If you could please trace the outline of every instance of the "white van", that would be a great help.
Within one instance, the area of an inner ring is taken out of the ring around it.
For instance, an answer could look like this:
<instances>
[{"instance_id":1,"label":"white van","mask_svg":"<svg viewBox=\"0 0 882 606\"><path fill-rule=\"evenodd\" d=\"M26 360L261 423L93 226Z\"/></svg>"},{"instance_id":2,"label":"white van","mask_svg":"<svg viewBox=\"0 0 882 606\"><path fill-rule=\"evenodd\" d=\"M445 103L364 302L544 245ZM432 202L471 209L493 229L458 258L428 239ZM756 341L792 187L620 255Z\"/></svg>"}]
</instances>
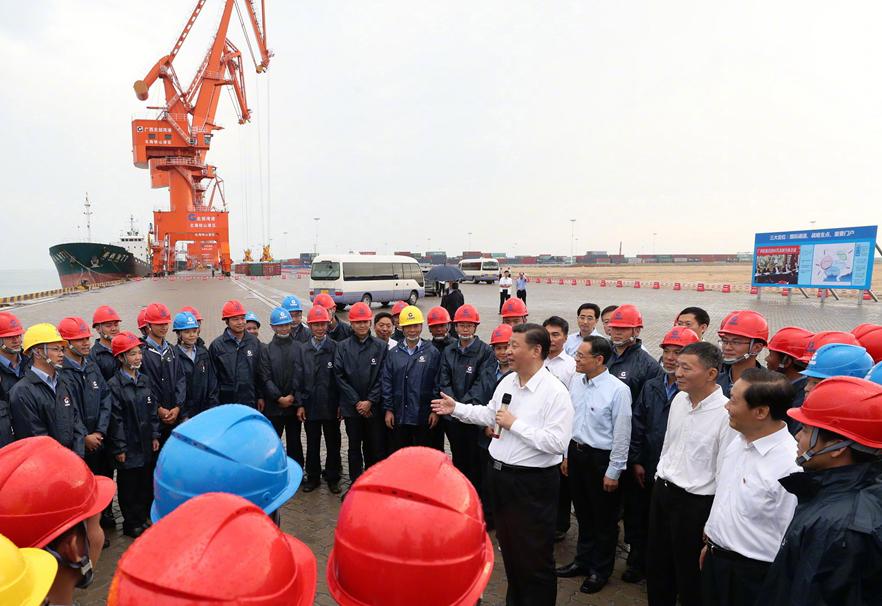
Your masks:
<instances>
[{"instance_id":1,"label":"white van","mask_svg":"<svg viewBox=\"0 0 882 606\"><path fill-rule=\"evenodd\" d=\"M459 267L465 276L465 281L471 281L475 283L484 282L491 284L498 280L500 267L498 261L492 258L482 258L478 259L464 259L459 262Z\"/></svg>"},{"instance_id":2,"label":"white van","mask_svg":"<svg viewBox=\"0 0 882 606\"><path fill-rule=\"evenodd\" d=\"M418 299L425 296L423 272L415 259L403 256L349 255L321 255L312 260L309 289L309 297L312 302L317 294L329 294L340 308L361 301L369 305L373 302L386 303L403 300L414 306Z\"/></svg>"}]
</instances>

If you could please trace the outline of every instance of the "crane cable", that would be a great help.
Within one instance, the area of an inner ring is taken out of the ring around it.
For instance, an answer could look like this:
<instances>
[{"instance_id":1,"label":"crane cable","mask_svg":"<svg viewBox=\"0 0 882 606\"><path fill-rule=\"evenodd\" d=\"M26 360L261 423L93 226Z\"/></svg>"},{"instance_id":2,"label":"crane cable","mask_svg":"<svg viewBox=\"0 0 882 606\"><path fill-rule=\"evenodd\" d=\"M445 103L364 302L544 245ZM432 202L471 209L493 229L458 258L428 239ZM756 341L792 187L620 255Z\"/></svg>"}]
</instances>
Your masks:
<instances>
[{"instance_id":1,"label":"crane cable","mask_svg":"<svg viewBox=\"0 0 882 606\"><path fill-rule=\"evenodd\" d=\"M258 65L252 46L248 32L246 28L245 22L240 9L238 0L235 0L234 3L236 10L243 32L251 57L256 69L257 69Z\"/></svg>"}]
</instances>

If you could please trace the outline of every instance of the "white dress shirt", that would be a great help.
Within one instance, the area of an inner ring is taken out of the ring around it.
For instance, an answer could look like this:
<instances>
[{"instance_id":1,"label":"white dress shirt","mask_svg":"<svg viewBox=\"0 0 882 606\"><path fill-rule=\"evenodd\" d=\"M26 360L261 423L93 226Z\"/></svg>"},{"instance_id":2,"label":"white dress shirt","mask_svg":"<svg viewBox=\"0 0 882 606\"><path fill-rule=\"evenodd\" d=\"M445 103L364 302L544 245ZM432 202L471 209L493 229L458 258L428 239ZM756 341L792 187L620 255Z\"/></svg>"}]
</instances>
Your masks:
<instances>
[{"instance_id":1,"label":"white dress shirt","mask_svg":"<svg viewBox=\"0 0 882 606\"><path fill-rule=\"evenodd\" d=\"M562 350L558 355L553 358L547 357L543 365L567 387L572 383L575 372L576 363L574 359Z\"/></svg>"},{"instance_id":2,"label":"white dress shirt","mask_svg":"<svg viewBox=\"0 0 882 606\"><path fill-rule=\"evenodd\" d=\"M784 424L779 430L772 434L751 442L746 441L740 433L731 441L725 453L719 474L715 496L705 532L710 540L721 547L755 560L770 562L774 560L797 503L796 497L784 489L777 480L802 469L795 462L797 455L797 443Z\"/></svg>"},{"instance_id":3,"label":"white dress shirt","mask_svg":"<svg viewBox=\"0 0 882 606\"><path fill-rule=\"evenodd\" d=\"M490 440L489 453L495 460L511 465L545 468L560 464L567 449L572 435L573 408L567 388L543 366L530 379L525 385L521 386L517 373L512 372L501 379L490 402L485 406L456 403L453 417L468 423L494 427L496 414L505 393L512 395L508 411L517 418L510 430L502 429L500 438Z\"/></svg>"},{"instance_id":4,"label":"white dress shirt","mask_svg":"<svg viewBox=\"0 0 882 606\"><path fill-rule=\"evenodd\" d=\"M575 354L583 341L584 343L584 338L578 331L569 335L564 345L564 351L571 356L575 356ZM599 336L604 338L608 338L598 330L596 326L595 327L589 336Z\"/></svg>"},{"instance_id":5,"label":"white dress shirt","mask_svg":"<svg viewBox=\"0 0 882 606\"><path fill-rule=\"evenodd\" d=\"M573 438L577 443L598 449L610 451L609 465L605 474L609 479L618 480L622 471L626 469L629 450L631 431L632 404L630 390L625 383L605 371L590 380L580 373L572 382L570 393L574 409Z\"/></svg>"},{"instance_id":6,"label":"white dress shirt","mask_svg":"<svg viewBox=\"0 0 882 606\"><path fill-rule=\"evenodd\" d=\"M500 291L509 294L511 287L513 283L511 277L502 277L499 282Z\"/></svg>"},{"instance_id":7,"label":"white dress shirt","mask_svg":"<svg viewBox=\"0 0 882 606\"><path fill-rule=\"evenodd\" d=\"M729 427L729 416L724 406L729 401L718 385L714 392L693 408L689 395L685 392L678 393L672 401L661 455L657 470L656 477L670 482L691 493L699 495L714 495L716 488L716 479L725 450L736 433Z\"/></svg>"},{"instance_id":8,"label":"white dress shirt","mask_svg":"<svg viewBox=\"0 0 882 606\"><path fill-rule=\"evenodd\" d=\"M398 343L395 339L390 338L388 341L388 349L391 350L396 348Z\"/></svg>"}]
</instances>

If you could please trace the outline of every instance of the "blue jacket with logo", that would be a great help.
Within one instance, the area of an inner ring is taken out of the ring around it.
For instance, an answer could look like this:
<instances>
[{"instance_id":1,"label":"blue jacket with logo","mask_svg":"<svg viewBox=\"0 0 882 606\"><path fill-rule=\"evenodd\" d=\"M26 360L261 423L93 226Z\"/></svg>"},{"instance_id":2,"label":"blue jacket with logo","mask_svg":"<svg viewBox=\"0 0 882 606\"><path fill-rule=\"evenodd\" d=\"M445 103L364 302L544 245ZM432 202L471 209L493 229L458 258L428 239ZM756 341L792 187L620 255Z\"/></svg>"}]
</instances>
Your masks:
<instances>
[{"instance_id":1,"label":"blue jacket with logo","mask_svg":"<svg viewBox=\"0 0 882 606\"><path fill-rule=\"evenodd\" d=\"M189 356L179 348L175 352L178 358L180 368L184 376L186 385L186 393L185 402L180 415L184 419L192 417L201 412L218 405L218 387L216 373L207 348L197 343L195 347L195 359L191 360Z\"/></svg>"},{"instance_id":2,"label":"blue jacket with logo","mask_svg":"<svg viewBox=\"0 0 882 606\"><path fill-rule=\"evenodd\" d=\"M85 455L85 441L86 429L80 417L79 408L65 381L58 379L55 392L39 377L33 371L29 371L15 384L10 393L10 400L15 438L20 439L36 436L49 436L81 457Z\"/></svg>"},{"instance_id":3,"label":"blue jacket with logo","mask_svg":"<svg viewBox=\"0 0 882 606\"><path fill-rule=\"evenodd\" d=\"M436 347L429 340L421 339L413 355L409 354L404 340L388 352L381 374L383 409L394 413L395 423L403 425L427 425L431 407L431 400L437 399L438 393L436 388L441 356Z\"/></svg>"},{"instance_id":4,"label":"blue jacket with logo","mask_svg":"<svg viewBox=\"0 0 882 606\"><path fill-rule=\"evenodd\" d=\"M484 377L488 366L496 366L497 362L492 348L476 336L464 351L459 347L459 341L455 341L446 347L441 356L438 384L438 392L443 392L461 403L485 405L490 401L486 394L487 386ZM443 419L458 422L447 414Z\"/></svg>"},{"instance_id":5,"label":"blue jacket with logo","mask_svg":"<svg viewBox=\"0 0 882 606\"><path fill-rule=\"evenodd\" d=\"M29 359L25 356L21 354L18 366L15 371L9 368L4 364L0 362L0 448L10 443L14 440L14 436L11 407L9 401L9 395L12 388L20 379L28 369Z\"/></svg>"},{"instance_id":6,"label":"blue jacket with logo","mask_svg":"<svg viewBox=\"0 0 882 606\"><path fill-rule=\"evenodd\" d=\"M337 343L327 336L321 343L321 347L317 350L312 340L299 344L301 355L295 359L295 399L297 406L306 407L306 421L332 421L338 418L339 399L334 366Z\"/></svg>"},{"instance_id":7,"label":"blue jacket with logo","mask_svg":"<svg viewBox=\"0 0 882 606\"><path fill-rule=\"evenodd\" d=\"M239 403L256 408L256 404L261 392L258 383L259 358L261 350L260 343L254 336L246 332L238 344L229 329L225 329L223 333L212 341L209 347L209 353L217 375L219 403Z\"/></svg>"},{"instance_id":8,"label":"blue jacket with logo","mask_svg":"<svg viewBox=\"0 0 882 606\"><path fill-rule=\"evenodd\" d=\"M646 472L646 478L650 479L654 477L660 457L665 436L671 402L674 397L669 398L666 389L666 375L662 374L646 381L637 399L632 406L632 421L631 440L629 450L629 464L638 464L643 466ZM679 391L675 389L674 396Z\"/></svg>"},{"instance_id":9,"label":"blue jacket with logo","mask_svg":"<svg viewBox=\"0 0 882 606\"><path fill-rule=\"evenodd\" d=\"M645 382L654 377L663 376L664 372L658 361L642 348L642 341L638 338L634 343L627 347L620 356L613 348L613 354L607 365L610 374L624 382L631 392L632 402L636 401Z\"/></svg>"},{"instance_id":10,"label":"blue jacket with logo","mask_svg":"<svg viewBox=\"0 0 882 606\"><path fill-rule=\"evenodd\" d=\"M108 387L98 366L88 357L84 358L84 363L82 367L78 367L75 362L65 356L62 369L59 373L61 380L67 382L69 390L73 396L79 407L79 412L87 434L98 433L106 437L110 420L111 407L110 392Z\"/></svg>"},{"instance_id":11,"label":"blue jacket with logo","mask_svg":"<svg viewBox=\"0 0 882 606\"><path fill-rule=\"evenodd\" d=\"M152 440L160 437L160 423L149 377L144 373L138 373L136 380L120 370L111 379L108 385L111 391L112 413L110 428L110 453L115 456L125 452L126 458L123 463L116 462L117 468L130 469L145 467L153 462Z\"/></svg>"},{"instance_id":12,"label":"blue jacket with logo","mask_svg":"<svg viewBox=\"0 0 882 606\"><path fill-rule=\"evenodd\" d=\"M176 407L181 406L178 418L178 423L184 420L185 406L187 391L186 376L179 362L180 352L168 342L165 349L161 351L153 345L151 341L145 339L145 344L142 349L143 353L141 372L149 377L154 396L153 401L156 406L165 408L170 410Z\"/></svg>"},{"instance_id":13,"label":"blue jacket with logo","mask_svg":"<svg viewBox=\"0 0 882 606\"><path fill-rule=\"evenodd\" d=\"M348 418L358 416L355 406L358 401L367 400L372 403L371 411L373 415L381 415L383 411L380 406L382 395L380 374L388 349L387 343L370 335L362 342L354 335L337 343L334 363L336 378L339 390L339 405L342 416Z\"/></svg>"},{"instance_id":14,"label":"blue jacket with logo","mask_svg":"<svg viewBox=\"0 0 882 606\"><path fill-rule=\"evenodd\" d=\"M112 351L103 345L100 341L96 341L90 350L89 357L99 368L106 383L114 375L119 368L119 364L116 358L112 355Z\"/></svg>"}]
</instances>

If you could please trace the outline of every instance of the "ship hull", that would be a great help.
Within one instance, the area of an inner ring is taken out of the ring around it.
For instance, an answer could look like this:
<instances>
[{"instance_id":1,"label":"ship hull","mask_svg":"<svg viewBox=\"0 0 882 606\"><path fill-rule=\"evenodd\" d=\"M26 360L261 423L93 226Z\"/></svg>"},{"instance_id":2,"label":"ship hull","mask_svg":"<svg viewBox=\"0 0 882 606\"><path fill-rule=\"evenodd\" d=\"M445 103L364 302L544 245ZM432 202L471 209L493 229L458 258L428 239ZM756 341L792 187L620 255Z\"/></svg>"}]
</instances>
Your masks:
<instances>
[{"instance_id":1,"label":"ship hull","mask_svg":"<svg viewBox=\"0 0 882 606\"><path fill-rule=\"evenodd\" d=\"M59 244L49 248L49 254L58 272L59 278L63 287L75 287L83 285L95 284L149 275L151 268L147 261L139 258L122 247L109 244L81 242Z\"/></svg>"}]
</instances>

